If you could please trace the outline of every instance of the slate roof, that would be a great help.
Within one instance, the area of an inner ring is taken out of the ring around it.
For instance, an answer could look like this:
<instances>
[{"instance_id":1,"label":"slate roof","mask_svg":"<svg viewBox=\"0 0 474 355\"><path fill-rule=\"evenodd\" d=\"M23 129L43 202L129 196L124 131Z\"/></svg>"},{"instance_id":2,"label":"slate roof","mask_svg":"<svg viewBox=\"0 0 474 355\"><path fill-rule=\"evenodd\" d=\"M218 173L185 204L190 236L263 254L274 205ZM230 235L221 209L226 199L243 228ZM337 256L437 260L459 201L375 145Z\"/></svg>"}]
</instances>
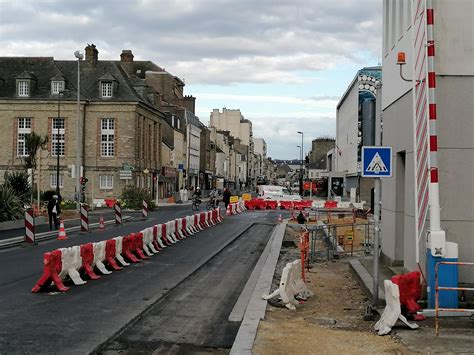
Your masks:
<instances>
[{"instance_id":1,"label":"slate roof","mask_svg":"<svg viewBox=\"0 0 474 355\"><path fill-rule=\"evenodd\" d=\"M59 60L55 61L53 57L0 57L0 99L51 100L57 100L57 95L51 94L51 80L57 78L64 78L66 92L61 96L61 100L77 100L77 61ZM158 109L148 94L148 89L144 79L134 76L128 76L121 66L119 61L98 61L96 66L85 60L80 62L81 79L80 100L118 102L141 102L158 111ZM16 81L19 77L31 80L30 94L29 98L17 98L16 93ZM112 98L102 99L100 95L100 80L114 81L116 87ZM152 63L148 67L160 68Z\"/></svg>"}]
</instances>

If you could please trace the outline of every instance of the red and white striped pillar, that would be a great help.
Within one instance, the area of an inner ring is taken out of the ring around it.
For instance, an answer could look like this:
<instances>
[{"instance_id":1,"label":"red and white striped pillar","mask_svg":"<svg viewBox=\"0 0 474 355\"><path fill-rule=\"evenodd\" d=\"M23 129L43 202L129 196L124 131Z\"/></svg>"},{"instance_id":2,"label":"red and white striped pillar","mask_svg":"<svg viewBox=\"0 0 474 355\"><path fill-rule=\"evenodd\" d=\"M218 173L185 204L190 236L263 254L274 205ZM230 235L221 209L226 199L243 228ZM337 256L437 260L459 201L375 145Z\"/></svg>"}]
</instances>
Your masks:
<instances>
[{"instance_id":1,"label":"red and white striped pillar","mask_svg":"<svg viewBox=\"0 0 474 355\"><path fill-rule=\"evenodd\" d=\"M86 205L82 204L80 205L81 231L84 232L88 232L89 230L89 223L88 212L88 208Z\"/></svg>"},{"instance_id":2,"label":"red and white striped pillar","mask_svg":"<svg viewBox=\"0 0 474 355\"><path fill-rule=\"evenodd\" d=\"M122 223L122 215L121 206L117 203L114 204L115 218L115 224L117 225L121 225Z\"/></svg>"},{"instance_id":3,"label":"red and white striped pillar","mask_svg":"<svg viewBox=\"0 0 474 355\"><path fill-rule=\"evenodd\" d=\"M33 244L35 244L35 226L34 211L33 209L29 209L25 211L25 242Z\"/></svg>"},{"instance_id":4,"label":"red and white striped pillar","mask_svg":"<svg viewBox=\"0 0 474 355\"><path fill-rule=\"evenodd\" d=\"M430 164L430 184L429 188L430 214L430 247L433 253L436 247L439 251L441 247L440 257L445 255L445 232L441 231L440 220L439 187L439 180L437 156L438 148L438 143L436 123L437 119L436 99L435 94L436 87L435 56L434 25L434 13L432 0L426 0L426 18L427 28L426 26L427 43L428 99L429 108L428 112L429 126L429 133L430 137L429 142L430 156L429 160Z\"/></svg>"},{"instance_id":5,"label":"red and white striped pillar","mask_svg":"<svg viewBox=\"0 0 474 355\"><path fill-rule=\"evenodd\" d=\"M146 201L144 200L143 200L142 217L143 219L147 219L148 217L148 205Z\"/></svg>"}]
</instances>

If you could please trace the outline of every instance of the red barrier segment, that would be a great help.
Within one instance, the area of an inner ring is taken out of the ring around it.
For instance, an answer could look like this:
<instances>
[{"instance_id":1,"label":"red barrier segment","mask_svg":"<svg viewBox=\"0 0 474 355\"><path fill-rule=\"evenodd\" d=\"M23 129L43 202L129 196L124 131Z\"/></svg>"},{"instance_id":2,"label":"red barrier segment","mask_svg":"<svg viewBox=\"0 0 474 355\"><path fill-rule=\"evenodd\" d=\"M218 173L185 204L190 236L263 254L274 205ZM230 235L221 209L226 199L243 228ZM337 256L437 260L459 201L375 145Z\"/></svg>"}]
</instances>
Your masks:
<instances>
[{"instance_id":1,"label":"red barrier segment","mask_svg":"<svg viewBox=\"0 0 474 355\"><path fill-rule=\"evenodd\" d=\"M185 236L188 237L190 236L190 234L187 230L187 221L186 217L183 217L181 220L182 231Z\"/></svg>"},{"instance_id":2,"label":"red barrier segment","mask_svg":"<svg viewBox=\"0 0 474 355\"><path fill-rule=\"evenodd\" d=\"M337 208L337 201L325 201L324 206L324 208Z\"/></svg>"},{"instance_id":3,"label":"red barrier segment","mask_svg":"<svg viewBox=\"0 0 474 355\"><path fill-rule=\"evenodd\" d=\"M155 248L157 251L161 251L163 250L160 246L157 240L158 238L158 227L159 226L155 225L153 227L153 241L152 243Z\"/></svg>"},{"instance_id":4,"label":"red barrier segment","mask_svg":"<svg viewBox=\"0 0 474 355\"><path fill-rule=\"evenodd\" d=\"M115 259L116 255L116 240L114 239L110 239L106 241L106 251L105 260L110 267L115 270L121 270L122 268L117 264Z\"/></svg>"},{"instance_id":5,"label":"red barrier segment","mask_svg":"<svg viewBox=\"0 0 474 355\"><path fill-rule=\"evenodd\" d=\"M266 209L276 209L277 207L277 203L278 205L277 201L269 200L267 200L265 201Z\"/></svg>"},{"instance_id":6,"label":"red barrier segment","mask_svg":"<svg viewBox=\"0 0 474 355\"><path fill-rule=\"evenodd\" d=\"M166 237L167 235L167 230L166 223L163 223L161 229L162 234L161 235L162 240L164 244L168 246L172 244Z\"/></svg>"},{"instance_id":7,"label":"red barrier segment","mask_svg":"<svg viewBox=\"0 0 474 355\"><path fill-rule=\"evenodd\" d=\"M244 204L246 208L250 210L254 210L255 209L255 205L253 200L246 200L248 201L244 201Z\"/></svg>"},{"instance_id":8,"label":"red barrier segment","mask_svg":"<svg viewBox=\"0 0 474 355\"><path fill-rule=\"evenodd\" d=\"M139 232L134 234L135 248L135 254L138 255L143 260L149 259L149 257L144 254L143 245L143 233L141 232Z\"/></svg>"},{"instance_id":9,"label":"red barrier segment","mask_svg":"<svg viewBox=\"0 0 474 355\"><path fill-rule=\"evenodd\" d=\"M180 240L179 241L184 239L181 235L179 227L179 219L175 219L175 225L174 223L175 229L175 235L176 239Z\"/></svg>"},{"instance_id":10,"label":"red barrier segment","mask_svg":"<svg viewBox=\"0 0 474 355\"><path fill-rule=\"evenodd\" d=\"M80 253L82 261L82 268L91 280L95 280L101 278L97 274L96 275L92 266L94 259L93 247L92 243L88 243L80 246Z\"/></svg>"},{"instance_id":11,"label":"red barrier segment","mask_svg":"<svg viewBox=\"0 0 474 355\"><path fill-rule=\"evenodd\" d=\"M406 307L409 313L416 314L421 308L417 302L421 297L421 288L420 275L421 275L419 271L414 271L406 274L393 276L391 280L393 283L398 285L400 294L400 303L402 307Z\"/></svg>"},{"instance_id":12,"label":"red barrier segment","mask_svg":"<svg viewBox=\"0 0 474 355\"><path fill-rule=\"evenodd\" d=\"M261 199L255 199L254 201L255 209L262 210L266 209L266 205L265 200Z\"/></svg>"},{"instance_id":13,"label":"red barrier segment","mask_svg":"<svg viewBox=\"0 0 474 355\"><path fill-rule=\"evenodd\" d=\"M131 234L130 235L124 236L122 240L122 256L126 257L130 262L137 263L141 261L142 260L137 259L137 258L133 253L135 250L135 243L134 236L135 235Z\"/></svg>"},{"instance_id":14,"label":"red barrier segment","mask_svg":"<svg viewBox=\"0 0 474 355\"><path fill-rule=\"evenodd\" d=\"M204 213L200 213L199 216L199 224L203 231L206 227L205 220L205 215Z\"/></svg>"},{"instance_id":15,"label":"red barrier segment","mask_svg":"<svg viewBox=\"0 0 474 355\"><path fill-rule=\"evenodd\" d=\"M59 274L62 269L62 263L61 258L62 254L60 250L55 250L51 252L44 253L43 258L44 269L42 275L30 292L36 293L40 291L43 286L48 286L53 281L55 286L60 292L65 292L69 290L69 287L64 286L63 282L59 276Z\"/></svg>"}]
</instances>

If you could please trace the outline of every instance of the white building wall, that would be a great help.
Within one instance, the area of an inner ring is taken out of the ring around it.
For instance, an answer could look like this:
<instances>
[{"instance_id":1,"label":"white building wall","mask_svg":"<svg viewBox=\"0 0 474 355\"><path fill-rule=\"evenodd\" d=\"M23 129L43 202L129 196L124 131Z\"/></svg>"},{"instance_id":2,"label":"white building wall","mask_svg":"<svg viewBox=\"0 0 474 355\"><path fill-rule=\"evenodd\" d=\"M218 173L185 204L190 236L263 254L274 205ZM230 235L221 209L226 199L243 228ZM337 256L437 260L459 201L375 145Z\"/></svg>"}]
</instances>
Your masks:
<instances>
[{"instance_id":1,"label":"white building wall","mask_svg":"<svg viewBox=\"0 0 474 355\"><path fill-rule=\"evenodd\" d=\"M459 243L459 259L465 261L474 261L474 240L471 235L474 230L474 189L472 185L474 178L474 125L473 121L474 83L474 25L472 18L474 11L474 3L470 0L433 0L435 24L434 31L436 50L435 55L437 116L438 152L441 216L441 225L446 231L447 240ZM413 63L412 44L413 29L410 25L408 11L411 1L407 0L384 0L383 65L383 118L384 122L383 145L393 146L394 177L382 180L382 252L390 261L399 261L409 270L416 270L414 208L413 107L411 84L401 80L397 60L397 52L405 51L407 64L403 68L405 77L412 78L412 67ZM460 268L460 278L462 282L474 282L474 273ZM421 265L424 266L424 254L425 246L421 243Z\"/></svg>"}]
</instances>

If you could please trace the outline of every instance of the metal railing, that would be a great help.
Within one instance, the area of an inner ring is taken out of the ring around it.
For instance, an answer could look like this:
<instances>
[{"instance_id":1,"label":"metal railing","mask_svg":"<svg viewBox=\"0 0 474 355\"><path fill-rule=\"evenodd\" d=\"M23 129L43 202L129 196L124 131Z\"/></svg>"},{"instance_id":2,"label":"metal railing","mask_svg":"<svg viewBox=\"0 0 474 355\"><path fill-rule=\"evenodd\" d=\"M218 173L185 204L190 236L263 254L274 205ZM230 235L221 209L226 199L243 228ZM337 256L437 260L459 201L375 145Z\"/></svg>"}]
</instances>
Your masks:
<instances>
[{"instance_id":1,"label":"metal railing","mask_svg":"<svg viewBox=\"0 0 474 355\"><path fill-rule=\"evenodd\" d=\"M460 287L447 287L439 286L438 281L438 270L441 265L467 265L474 266L474 263L470 262L438 262L435 266L435 323L436 335L439 336L439 331L440 327L439 320L439 311L458 312L465 312L472 311L472 309L450 308L443 308L439 307L439 291L474 291L474 288Z\"/></svg>"}]
</instances>

